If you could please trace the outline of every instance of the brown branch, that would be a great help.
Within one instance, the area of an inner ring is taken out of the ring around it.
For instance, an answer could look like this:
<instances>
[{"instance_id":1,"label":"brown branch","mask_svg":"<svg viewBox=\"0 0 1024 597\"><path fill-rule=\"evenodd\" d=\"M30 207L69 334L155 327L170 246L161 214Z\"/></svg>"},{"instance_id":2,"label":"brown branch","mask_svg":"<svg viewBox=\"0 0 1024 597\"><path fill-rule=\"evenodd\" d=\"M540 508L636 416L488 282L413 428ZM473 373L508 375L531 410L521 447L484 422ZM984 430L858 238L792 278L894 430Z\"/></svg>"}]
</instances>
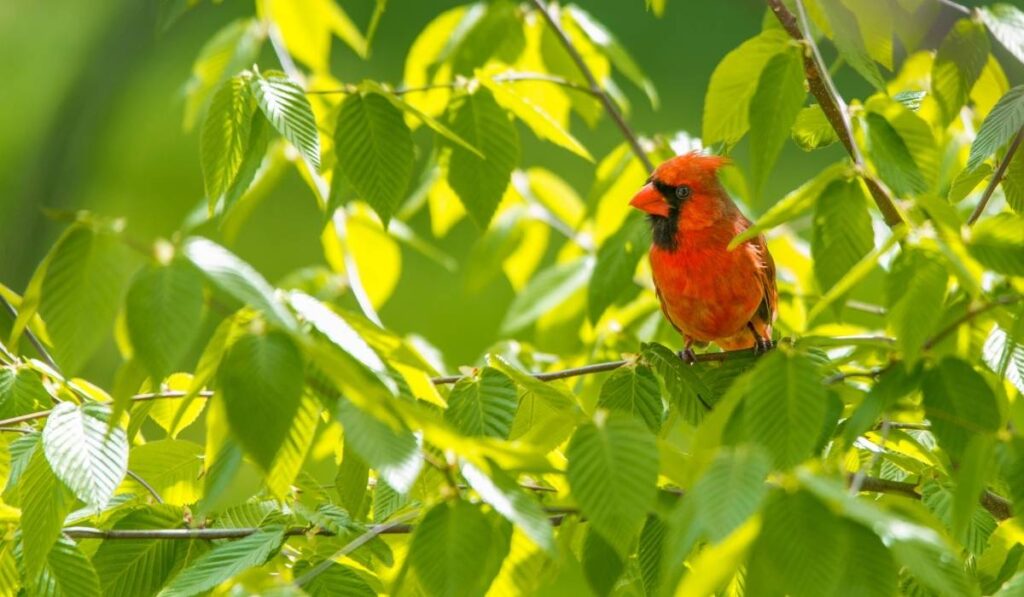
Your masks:
<instances>
[{"instance_id":1,"label":"brown branch","mask_svg":"<svg viewBox=\"0 0 1024 597\"><path fill-rule=\"evenodd\" d=\"M1012 141L981 197L977 205L967 221L967 225L972 225L979 219L986 207L995 189L1002 180L1011 160L1024 139L1024 127L1022 127Z\"/></svg>"},{"instance_id":2,"label":"brown branch","mask_svg":"<svg viewBox=\"0 0 1024 597\"><path fill-rule=\"evenodd\" d=\"M849 154L888 226L892 228L903 223L903 219L896 208L892 197L883 185L869 174L862 154L855 141L847 107L829 75L819 50L809 32L810 28L803 5L801 0L795 2L799 19L783 4L782 0L765 0L786 32L795 40L806 48L803 54L805 76L810 90L834 130Z\"/></svg>"},{"instance_id":3,"label":"brown branch","mask_svg":"<svg viewBox=\"0 0 1024 597\"><path fill-rule=\"evenodd\" d=\"M1024 295L1005 295L982 305L970 309L961 316L943 328L929 339L922 345L922 349L926 351L931 349L938 343L954 332L962 325L969 322L980 315L1000 306L1010 305L1024 300Z\"/></svg>"},{"instance_id":4,"label":"brown branch","mask_svg":"<svg viewBox=\"0 0 1024 597\"><path fill-rule=\"evenodd\" d=\"M884 493L900 495L913 499L920 500L922 496L917 492L917 484L913 483L888 480L875 477L864 477L860 489L863 492ZM1004 498L986 489L980 497L979 503L983 507L998 520L1007 520L1013 516L1011 503Z\"/></svg>"},{"instance_id":5,"label":"brown branch","mask_svg":"<svg viewBox=\"0 0 1024 597\"><path fill-rule=\"evenodd\" d=\"M630 127L608 94L601 86L581 55L559 23L545 7L542 0L532 0L534 7L541 14L563 46L585 79L592 93L602 104L605 110L616 124L638 158L643 164L646 170L651 173L655 167L641 146L637 136Z\"/></svg>"}]
</instances>

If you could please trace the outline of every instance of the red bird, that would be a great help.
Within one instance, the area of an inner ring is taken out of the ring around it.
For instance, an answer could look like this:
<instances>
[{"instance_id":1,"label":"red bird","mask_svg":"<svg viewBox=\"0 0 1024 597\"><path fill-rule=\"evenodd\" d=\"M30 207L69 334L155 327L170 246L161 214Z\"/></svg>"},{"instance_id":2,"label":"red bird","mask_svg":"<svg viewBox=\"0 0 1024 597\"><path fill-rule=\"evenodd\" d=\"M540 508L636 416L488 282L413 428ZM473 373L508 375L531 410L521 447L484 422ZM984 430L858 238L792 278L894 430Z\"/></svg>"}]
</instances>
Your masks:
<instances>
[{"instance_id":1,"label":"red bird","mask_svg":"<svg viewBox=\"0 0 1024 597\"><path fill-rule=\"evenodd\" d=\"M771 347L771 330L777 309L777 294L774 263L761 234L730 251L727 247L732 239L751 225L724 190L717 178L717 170L727 162L725 158L692 152L668 160L658 167L629 204L647 213L653 234L650 256L654 284L665 316L685 338L686 347L681 356L691 362L694 358L692 345L714 342L724 350L748 348L761 352Z\"/></svg>"}]
</instances>

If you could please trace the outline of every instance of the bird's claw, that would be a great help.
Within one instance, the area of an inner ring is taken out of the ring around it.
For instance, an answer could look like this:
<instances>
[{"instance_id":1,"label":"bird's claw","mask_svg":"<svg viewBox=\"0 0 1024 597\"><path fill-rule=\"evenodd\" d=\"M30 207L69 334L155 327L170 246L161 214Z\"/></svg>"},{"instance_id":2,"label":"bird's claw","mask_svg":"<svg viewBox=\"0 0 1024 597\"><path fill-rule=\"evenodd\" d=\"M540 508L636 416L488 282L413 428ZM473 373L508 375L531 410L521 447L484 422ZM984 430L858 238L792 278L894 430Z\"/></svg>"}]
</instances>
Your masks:
<instances>
[{"instance_id":1,"label":"bird's claw","mask_svg":"<svg viewBox=\"0 0 1024 597\"><path fill-rule=\"evenodd\" d=\"M766 353L775 347L775 343L769 339L765 339L757 337L754 344L753 351L756 356L762 355Z\"/></svg>"},{"instance_id":2,"label":"bird's claw","mask_svg":"<svg viewBox=\"0 0 1024 597\"><path fill-rule=\"evenodd\" d=\"M678 354L679 358L686 364L693 365L697 360L696 355L693 350L689 346L683 350L679 351Z\"/></svg>"}]
</instances>

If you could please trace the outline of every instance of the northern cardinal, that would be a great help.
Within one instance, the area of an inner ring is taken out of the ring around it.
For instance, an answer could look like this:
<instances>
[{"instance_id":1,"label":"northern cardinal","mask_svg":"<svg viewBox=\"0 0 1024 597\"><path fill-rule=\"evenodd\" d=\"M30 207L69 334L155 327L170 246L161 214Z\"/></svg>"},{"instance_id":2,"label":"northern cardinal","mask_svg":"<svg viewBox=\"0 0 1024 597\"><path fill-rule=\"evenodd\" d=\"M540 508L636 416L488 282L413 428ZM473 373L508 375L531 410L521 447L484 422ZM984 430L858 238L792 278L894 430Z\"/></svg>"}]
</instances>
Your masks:
<instances>
[{"instance_id":1,"label":"northern cardinal","mask_svg":"<svg viewBox=\"0 0 1024 597\"><path fill-rule=\"evenodd\" d=\"M691 152L661 163L629 204L647 213L653 235L650 257L654 283L665 317L685 338L684 360L693 361L692 345L713 342L725 350L751 348L760 353L771 347L771 330L777 309L777 294L774 263L762 235L747 241L730 251L727 247L733 238L751 225L719 183L716 171L728 161L724 158Z\"/></svg>"}]
</instances>

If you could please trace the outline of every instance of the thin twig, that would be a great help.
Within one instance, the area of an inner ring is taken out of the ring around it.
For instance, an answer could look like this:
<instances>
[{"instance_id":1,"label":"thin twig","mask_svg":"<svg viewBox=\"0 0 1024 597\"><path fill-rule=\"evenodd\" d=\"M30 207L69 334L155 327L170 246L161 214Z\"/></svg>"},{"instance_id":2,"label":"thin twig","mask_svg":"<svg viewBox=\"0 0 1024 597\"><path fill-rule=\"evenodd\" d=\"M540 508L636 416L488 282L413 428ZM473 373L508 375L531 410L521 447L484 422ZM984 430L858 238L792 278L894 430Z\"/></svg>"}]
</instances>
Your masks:
<instances>
[{"instance_id":1,"label":"thin twig","mask_svg":"<svg viewBox=\"0 0 1024 597\"><path fill-rule=\"evenodd\" d=\"M783 4L782 0L766 0L768 5L788 34L807 49L803 54L805 76L810 90L853 161L888 226L892 228L903 223L903 218L899 213L890 194L880 182L869 174L862 154L855 141L847 107L829 75L828 70L810 33L810 28L805 9L801 0L796 0L795 4L800 20Z\"/></svg>"},{"instance_id":2,"label":"thin twig","mask_svg":"<svg viewBox=\"0 0 1024 597\"><path fill-rule=\"evenodd\" d=\"M11 426L21 423L44 418L50 415L51 410L45 410L26 414L6 419L0 420L0 432L5 431L23 431L22 429ZM148 401L162 399L175 399L187 396L189 392L179 391L167 391L165 392L146 393L133 396L131 399L134 402ZM197 392L196 396L207 398L212 397L213 391L204 391Z\"/></svg>"},{"instance_id":3,"label":"thin twig","mask_svg":"<svg viewBox=\"0 0 1024 597\"><path fill-rule=\"evenodd\" d=\"M138 483L152 495L158 504L164 504L165 502L157 491L146 481L142 477L130 470L126 470L126 474Z\"/></svg>"},{"instance_id":4,"label":"thin twig","mask_svg":"<svg viewBox=\"0 0 1024 597\"><path fill-rule=\"evenodd\" d=\"M1015 136L1008 148L974 210L967 221L967 225L973 225L980 217L984 211L995 189L1002 180L1011 160L1024 139L1024 127L1022 127Z\"/></svg>"},{"instance_id":5,"label":"thin twig","mask_svg":"<svg viewBox=\"0 0 1024 597\"><path fill-rule=\"evenodd\" d=\"M951 0L936 0L937 3L951 8L963 14L967 15L971 15L971 10L967 7Z\"/></svg>"},{"instance_id":6,"label":"thin twig","mask_svg":"<svg viewBox=\"0 0 1024 597\"><path fill-rule=\"evenodd\" d=\"M24 333L42 360L55 371L60 372L60 369L54 360L40 340L26 324ZM16 322L19 314L12 304L4 297L0 295L0 301L8 312L12 317ZM13 348L17 351L17 346Z\"/></svg>"},{"instance_id":7,"label":"thin twig","mask_svg":"<svg viewBox=\"0 0 1024 597\"><path fill-rule=\"evenodd\" d=\"M862 492L884 493L902 495L913 499L920 500L922 496L917 492L917 484L913 483L888 480L875 477L865 477L860 488ZM995 493L985 489L979 500L981 505L998 520L1007 520L1013 516L1012 507L1009 501Z\"/></svg>"},{"instance_id":8,"label":"thin twig","mask_svg":"<svg viewBox=\"0 0 1024 597\"><path fill-rule=\"evenodd\" d=\"M929 350L964 324L969 322L980 315L1000 306L1011 305L1024 300L1024 295L1006 295L997 298L989 302L974 308L968 309L965 313L943 328L925 342L922 346L922 350Z\"/></svg>"},{"instance_id":9,"label":"thin twig","mask_svg":"<svg viewBox=\"0 0 1024 597\"><path fill-rule=\"evenodd\" d=\"M602 104L606 111L616 124L638 158L643 164L646 170L650 172L654 170L654 166L641 145L637 136L625 120L607 92L603 89L577 49L559 23L545 7L542 0L532 0L533 5L540 13L548 24L588 83L590 89Z\"/></svg>"},{"instance_id":10,"label":"thin twig","mask_svg":"<svg viewBox=\"0 0 1024 597\"><path fill-rule=\"evenodd\" d=\"M519 83L524 82L545 82L560 86L591 95L599 99L600 93L584 85L556 76L543 73L521 72L509 72L496 75L491 78L495 82ZM411 87L399 87L394 89L390 92L397 95L425 92L440 89L455 89L467 86L474 79L462 79L454 81ZM350 84L344 84L338 89L305 90L305 95L324 95L347 94L355 93L360 88L356 85Z\"/></svg>"}]
</instances>

